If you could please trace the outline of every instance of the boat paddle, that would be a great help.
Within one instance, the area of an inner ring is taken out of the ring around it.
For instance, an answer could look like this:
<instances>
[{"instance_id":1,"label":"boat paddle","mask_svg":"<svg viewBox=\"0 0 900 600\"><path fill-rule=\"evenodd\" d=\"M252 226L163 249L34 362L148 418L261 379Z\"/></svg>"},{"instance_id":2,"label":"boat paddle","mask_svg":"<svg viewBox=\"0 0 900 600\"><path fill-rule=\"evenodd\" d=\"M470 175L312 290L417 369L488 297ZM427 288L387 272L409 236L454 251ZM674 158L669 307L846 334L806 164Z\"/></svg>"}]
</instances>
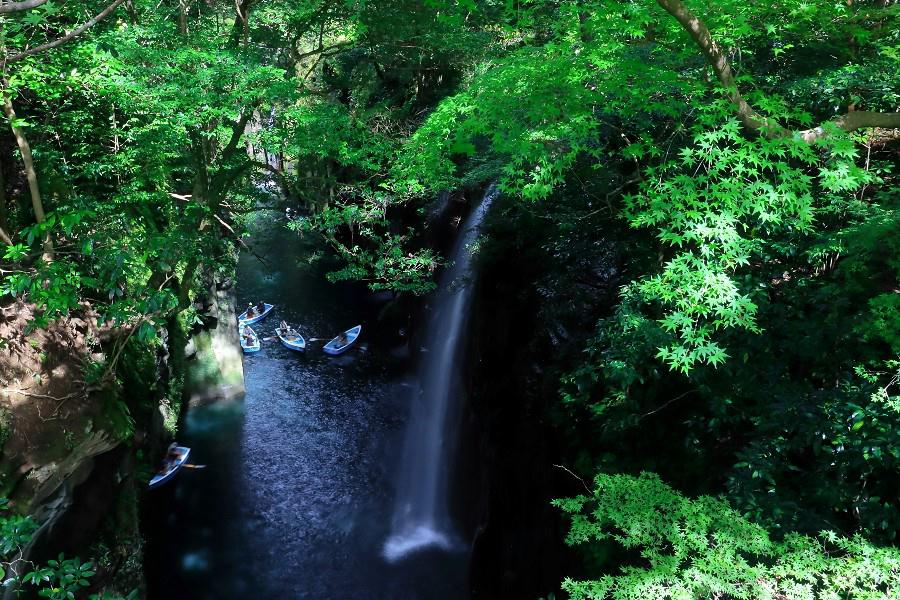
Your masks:
<instances>
[{"instance_id":1,"label":"boat paddle","mask_svg":"<svg viewBox=\"0 0 900 600\"><path fill-rule=\"evenodd\" d=\"M305 338L306 342L310 342L327 341L333 338L317 338L313 337L311 338ZM261 338L261 341L267 341L265 342L272 341L278 338L275 336L271 336L269 337Z\"/></svg>"},{"instance_id":2,"label":"boat paddle","mask_svg":"<svg viewBox=\"0 0 900 600\"><path fill-rule=\"evenodd\" d=\"M202 469L206 468L207 465L199 465L186 463L181 466L185 468L196 469Z\"/></svg>"}]
</instances>

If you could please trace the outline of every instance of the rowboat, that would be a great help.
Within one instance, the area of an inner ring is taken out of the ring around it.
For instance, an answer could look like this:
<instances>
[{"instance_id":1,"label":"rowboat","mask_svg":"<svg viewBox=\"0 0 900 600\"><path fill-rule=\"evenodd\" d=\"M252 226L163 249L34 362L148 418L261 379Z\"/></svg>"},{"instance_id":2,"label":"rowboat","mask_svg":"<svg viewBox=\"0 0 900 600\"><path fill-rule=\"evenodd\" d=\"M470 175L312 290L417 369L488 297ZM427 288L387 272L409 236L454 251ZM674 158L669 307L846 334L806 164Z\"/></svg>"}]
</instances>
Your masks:
<instances>
[{"instance_id":1,"label":"rowboat","mask_svg":"<svg viewBox=\"0 0 900 600\"><path fill-rule=\"evenodd\" d=\"M249 353L258 352L260 349L260 341L258 336L249 325L241 325L239 336L240 338L240 345L245 353Z\"/></svg>"},{"instance_id":2,"label":"rowboat","mask_svg":"<svg viewBox=\"0 0 900 600\"><path fill-rule=\"evenodd\" d=\"M261 313L257 311L255 305L253 308L253 316L248 318L248 313L251 309L249 308L239 315L238 320L240 325L249 325L257 323L261 321L273 310L274 306L273 304L264 303L265 308Z\"/></svg>"},{"instance_id":3,"label":"rowboat","mask_svg":"<svg viewBox=\"0 0 900 600\"><path fill-rule=\"evenodd\" d=\"M332 339L323 347L323 351L330 355L338 355L343 353L348 350L350 346L354 343L359 336L361 331L361 325L357 325Z\"/></svg>"},{"instance_id":4,"label":"rowboat","mask_svg":"<svg viewBox=\"0 0 900 600\"><path fill-rule=\"evenodd\" d=\"M288 326L283 327L279 326L276 330L277 335L282 344L287 348L296 351L304 351L306 348L306 341L300 333Z\"/></svg>"},{"instance_id":5,"label":"rowboat","mask_svg":"<svg viewBox=\"0 0 900 600\"><path fill-rule=\"evenodd\" d=\"M154 489L173 479L178 470L186 463L190 453L190 448L178 446L174 441L169 447L166 457L164 458L162 467L150 481L148 485L149 489Z\"/></svg>"}]
</instances>

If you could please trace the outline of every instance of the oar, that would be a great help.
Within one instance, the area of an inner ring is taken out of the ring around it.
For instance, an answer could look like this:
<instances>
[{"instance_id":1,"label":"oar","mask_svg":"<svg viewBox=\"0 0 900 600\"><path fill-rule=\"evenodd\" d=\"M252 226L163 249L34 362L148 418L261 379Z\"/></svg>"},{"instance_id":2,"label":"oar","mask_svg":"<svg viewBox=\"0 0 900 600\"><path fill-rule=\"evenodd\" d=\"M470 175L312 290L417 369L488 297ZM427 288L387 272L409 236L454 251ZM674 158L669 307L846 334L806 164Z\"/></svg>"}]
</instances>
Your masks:
<instances>
[{"instance_id":1,"label":"oar","mask_svg":"<svg viewBox=\"0 0 900 600\"><path fill-rule=\"evenodd\" d=\"M203 465L189 464L188 463L181 465L185 468L196 469L203 469L207 467L207 465Z\"/></svg>"}]
</instances>

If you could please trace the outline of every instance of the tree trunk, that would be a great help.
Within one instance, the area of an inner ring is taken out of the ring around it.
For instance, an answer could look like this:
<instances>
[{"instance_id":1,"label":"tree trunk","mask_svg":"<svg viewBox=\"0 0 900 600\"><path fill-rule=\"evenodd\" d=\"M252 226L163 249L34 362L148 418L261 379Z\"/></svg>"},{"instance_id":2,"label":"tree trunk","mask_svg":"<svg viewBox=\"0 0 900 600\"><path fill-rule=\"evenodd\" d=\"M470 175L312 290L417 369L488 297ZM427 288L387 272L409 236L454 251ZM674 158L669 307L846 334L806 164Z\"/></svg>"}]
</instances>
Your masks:
<instances>
[{"instance_id":1,"label":"tree trunk","mask_svg":"<svg viewBox=\"0 0 900 600\"><path fill-rule=\"evenodd\" d=\"M127 0L125 4L129 20L132 25L137 25L138 21L138 14L135 7L133 0Z\"/></svg>"},{"instance_id":2,"label":"tree trunk","mask_svg":"<svg viewBox=\"0 0 900 600\"><path fill-rule=\"evenodd\" d=\"M36 222L40 224L45 221L45 213L40 193L38 181L29 143L22 129L15 125L16 115L10 98L4 96L3 103L3 111L8 119L22 157L29 189L31 200ZM48 232L44 237L43 244L43 259L48 262L52 261L54 252L52 240Z\"/></svg>"},{"instance_id":3,"label":"tree trunk","mask_svg":"<svg viewBox=\"0 0 900 600\"><path fill-rule=\"evenodd\" d=\"M254 0L235 0L236 17L235 18L231 36L231 43L236 47L242 45L246 46L249 35L249 21L250 11L253 4Z\"/></svg>"},{"instance_id":4,"label":"tree trunk","mask_svg":"<svg viewBox=\"0 0 900 600\"><path fill-rule=\"evenodd\" d=\"M180 35L186 36L188 31L187 26L188 0L178 0L178 30Z\"/></svg>"},{"instance_id":5,"label":"tree trunk","mask_svg":"<svg viewBox=\"0 0 900 600\"><path fill-rule=\"evenodd\" d=\"M195 275L201 263L198 257L194 256L187 261L184 273L181 278L178 288L178 304L176 314L181 312L189 308L191 304L190 293Z\"/></svg>"},{"instance_id":6,"label":"tree trunk","mask_svg":"<svg viewBox=\"0 0 900 600\"><path fill-rule=\"evenodd\" d=\"M0 240L12 246L12 241L10 236L7 232L9 228L8 223L8 209L6 191L6 181L2 162L0 162Z\"/></svg>"}]
</instances>

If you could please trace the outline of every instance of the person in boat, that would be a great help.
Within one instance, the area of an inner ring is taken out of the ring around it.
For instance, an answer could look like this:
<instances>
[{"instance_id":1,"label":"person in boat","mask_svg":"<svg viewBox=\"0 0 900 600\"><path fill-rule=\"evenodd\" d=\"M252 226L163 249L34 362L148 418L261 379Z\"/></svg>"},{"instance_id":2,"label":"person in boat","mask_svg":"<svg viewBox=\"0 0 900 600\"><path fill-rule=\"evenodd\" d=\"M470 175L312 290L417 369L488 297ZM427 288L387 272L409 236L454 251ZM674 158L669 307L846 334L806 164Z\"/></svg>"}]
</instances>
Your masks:
<instances>
[{"instance_id":1,"label":"person in boat","mask_svg":"<svg viewBox=\"0 0 900 600\"><path fill-rule=\"evenodd\" d=\"M261 314L265 311L266 307L264 301L259 301L255 308L256 308L257 313Z\"/></svg>"},{"instance_id":2,"label":"person in boat","mask_svg":"<svg viewBox=\"0 0 900 600\"><path fill-rule=\"evenodd\" d=\"M255 310L252 304L248 303L248 307L246 311L246 318L249 319L254 318L256 315Z\"/></svg>"},{"instance_id":3,"label":"person in boat","mask_svg":"<svg viewBox=\"0 0 900 600\"><path fill-rule=\"evenodd\" d=\"M299 336L299 334L291 327L285 321L281 321L280 325L280 329L282 334L287 340L291 342L296 341Z\"/></svg>"},{"instance_id":4,"label":"person in boat","mask_svg":"<svg viewBox=\"0 0 900 600\"><path fill-rule=\"evenodd\" d=\"M163 461L162 471L165 471L169 469L175 464L176 464L180 456L177 450L177 444L173 442L169 447L166 455Z\"/></svg>"},{"instance_id":5,"label":"person in boat","mask_svg":"<svg viewBox=\"0 0 900 600\"><path fill-rule=\"evenodd\" d=\"M349 340L349 338L346 332L344 332L337 336L336 341L337 346L341 347L347 344Z\"/></svg>"},{"instance_id":6,"label":"person in boat","mask_svg":"<svg viewBox=\"0 0 900 600\"><path fill-rule=\"evenodd\" d=\"M243 338L246 346L252 346L253 344L253 337L249 330L245 329L244 328L243 334Z\"/></svg>"}]
</instances>

